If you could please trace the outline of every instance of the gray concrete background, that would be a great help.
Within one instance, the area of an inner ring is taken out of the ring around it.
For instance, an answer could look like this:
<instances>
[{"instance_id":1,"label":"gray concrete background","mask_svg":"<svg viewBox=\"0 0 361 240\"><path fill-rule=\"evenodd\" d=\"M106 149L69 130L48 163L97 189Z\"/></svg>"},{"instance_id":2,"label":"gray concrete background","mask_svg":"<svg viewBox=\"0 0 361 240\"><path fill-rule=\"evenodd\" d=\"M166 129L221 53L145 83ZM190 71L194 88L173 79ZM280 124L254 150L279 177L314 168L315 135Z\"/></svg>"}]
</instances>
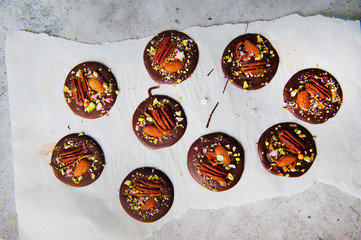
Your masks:
<instances>
[{"instance_id":1,"label":"gray concrete background","mask_svg":"<svg viewBox=\"0 0 361 240\"><path fill-rule=\"evenodd\" d=\"M259 0L229 1L204 0L194 1L131 0L127 1L105 0L72 1L68 0L27 0L19 1L1 0L0 5L0 62L0 223L0 239L18 239L18 232L15 207L10 125L5 58L5 42L7 34L20 30L38 33L46 33L50 35L86 43L104 43L151 36L165 29L176 29L180 30L193 26L209 26L230 23L241 23L259 20L269 20L295 13L305 16L321 15L349 20L361 20L361 0L348 0L340 1L321 0L317 1L311 0L300 1L294 0L263 1ZM217 210L190 210L179 219L172 220L154 233L150 239L291 239L361 239L361 200L344 193L333 187L316 182L313 187L302 193L287 197L268 199L238 207L228 207Z\"/></svg>"}]
</instances>

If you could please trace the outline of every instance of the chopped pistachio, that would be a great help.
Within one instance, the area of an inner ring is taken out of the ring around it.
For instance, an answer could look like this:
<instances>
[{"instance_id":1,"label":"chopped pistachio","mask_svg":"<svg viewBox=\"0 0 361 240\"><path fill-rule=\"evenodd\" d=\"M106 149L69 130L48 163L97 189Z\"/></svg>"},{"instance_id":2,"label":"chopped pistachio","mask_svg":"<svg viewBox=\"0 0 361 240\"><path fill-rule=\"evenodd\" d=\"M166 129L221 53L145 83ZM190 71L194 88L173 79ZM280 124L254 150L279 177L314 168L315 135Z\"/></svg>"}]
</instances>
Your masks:
<instances>
[{"instance_id":1,"label":"chopped pistachio","mask_svg":"<svg viewBox=\"0 0 361 240\"><path fill-rule=\"evenodd\" d=\"M249 88L249 85L247 81L244 81L243 84L243 88Z\"/></svg>"},{"instance_id":2,"label":"chopped pistachio","mask_svg":"<svg viewBox=\"0 0 361 240\"><path fill-rule=\"evenodd\" d=\"M82 75L82 70L78 70L76 73L76 77L80 77L81 73Z\"/></svg>"},{"instance_id":3,"label":"chopped pistachio","mask_svg":"<svg viewBox=\"0 0 361 240\"><path fill-rule=\"evenodd\" d=\"M262 43L263 41L262 37L259 35L257 35L257 43Z\"/></svg>"},{"instance_id":4,"label":"chopped pistachio","mask_svg":"<svg viewBox=\"0 0 361 240\"><path fill-rule=\"evenodd\" d=\"M296 89L291 92L291 97L295 97L297 94L298 90Z\"/></svg>"},{"instance_id":5,"label":"chopped pistachio","mask_svg":"<svg viewBox=\"0 0 361 240\"><path fill-rule=\"evenodd\" d=\"M157 98L156 97L153 101L153 106L157 105L158 103L159 105L159 102Z\"/></svg>"},{"instance_id":6,"label":"chopped pistachio","mask_svg":"<svg viewBox=\"0 0 361 240\"><path fill-rule=\"evenodd\" d=\"M69 88L65 85L63 91L64 92L70 93L68 92L70 92Z\"/></svg>"},{"instance_id":7,"label":"chopped pistachio","mask_svg":"<svg viewBox=\"0 0 361 240\"><path fill-rule=\"evenodd\" d=\"M87 108L87 111L90 112L94 110L96 106L94 102L90 102Z\"/></svg>"},{"instance_id":8,"label":"chopped pistachio","mask_svg":"<svg viewBox=\"0 0 361 240\"><path fill-rule=\"evenodd\" d=\"M103 107L101 103L99 102L96 106L96 110L100 111L102 108Z\"/></svg>"}]
</instances>

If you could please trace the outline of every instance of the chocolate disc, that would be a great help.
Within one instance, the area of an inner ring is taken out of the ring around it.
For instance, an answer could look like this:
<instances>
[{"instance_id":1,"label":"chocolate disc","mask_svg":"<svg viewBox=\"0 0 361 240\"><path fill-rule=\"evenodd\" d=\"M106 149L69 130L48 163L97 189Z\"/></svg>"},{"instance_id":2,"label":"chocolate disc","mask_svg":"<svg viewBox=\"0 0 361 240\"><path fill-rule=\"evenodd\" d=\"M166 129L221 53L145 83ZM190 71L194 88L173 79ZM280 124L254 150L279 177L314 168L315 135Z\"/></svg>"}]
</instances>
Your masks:
<instances>
[{"instance_id":1,"label":"chocolate disc","mask_svg":"<svg viewBox=\"0 0 361 240\"><path fill-rule=\"evenodd\" d=\"M125 178L120 186L119 196L121 205L128 215L141 222L154 222L161 218L168 212L172 205L174 196L173 186L169 178L161 171L150 167L142 167L134 170Z\"/></svg>"},{"instance_id":2,"label":"chocolate disc","mask_svg":"<svg viewBox=\"0 0 361 240\"><path fill-rule=\"evenodd\" d=\"M337 80L329 73L321 69L305 69L294 74L284 87L283 95L285 101L284 106L297 118L303 121L314 124L318 124L326 122L330 118L334 117L340 108L342 103L342 90Z\"/></svg>"},{"instance_id":3,"label":"chocolate disc","mask_svg":"<svg viewBox=\"0 0 361 240\"><path fill-rule=\"evenodd\" d=\"M65 184L75 187L81 187L89 185L98 179L102 172L105 165L104 154L99 144L92 138L82 133L78 134L71 134L64 137L58 142L53 150L50 164L56 177Z\"/></svg>"},{"instance_id":4,"label":"chocolate disc","mask_svg":"<svg viewBox=\"0 0 361 240\"><path fill-rule=\"evenodd\" d=\"M316 145L312 135L307 129L302 126L295 123L279 123L266 130L261 136L258 142L258 153L262 164L267 171L275 175L290 177L298 177L306 173L312 165L317 155Z\"/></svg>"},{"instance_id":5,"label":"chocolate disc","mask_svg":"<svg viewBox=\"0 0 361 240\"><path fill-rule=\"evenodd\" d=\"M187 163L188 169L193 178L202 186L212 191L224 191L229 189L238 183L242 175L244 167L244 152L240 143L233 138L223 133L213 133L201 137L192 144L188 152L187 159Z\"/></svg>"},{"instance_id":6,"label":"chocolate disc","mask_svg":"<svg viewBox=\"0 0 361 240\"><path fill-rule=\"evenodd\" d=\"M109 68L100 63L94 62L84 62L74 67L69 73L65 81L63 90L65 99L69 107L75 114L84 118L93 119L101 117L107 114L112 107L117 97L118 91L116 80Z\"/></svg>"},{"instance_id":7,"label":"chocolate disc","mask_svg":"<svg viewBox=\"0 0 361 240\"><path fill-rule=\"evenodd\" d=\"M152 149L156 149L168 147L174 144L183 136L187 126L187 120L183 109L178 102L166 96L160 95L151 95L152 87L149 91L149 97L138 106L133 115L133 131L141 143L145 146Z\"/></svg>"},{"instance_id":8,"label":"chocolate disc","mask_svg":"<svg viewBox=\"0 0 361 240\"><path fill-rule=\"evenodd\" d=\"M173 30L165 31L158 34L152 39L148 43L144 51L143 58L145 66L151 78L156 82L162 84L178 84L189 78L195 69L198 62L199 53L197 44L192 38L181 32Z\"/></svg>"},{"instance_id":9,"label":"chocolate disc","mask_svg":"<svg viewBox=\"0 0 361 240\"><path fill-rule=\"evenodd\" d=\"M258 34L246 34L238 37L231 41L224 50L222 57L222 68L226 78L231 81L236 86L242 89L249 90L255 90L266 86L273 78L276 73L279 63L279 57L276 51L268 40L264 37Z\"/></svg>"}]
</instances>

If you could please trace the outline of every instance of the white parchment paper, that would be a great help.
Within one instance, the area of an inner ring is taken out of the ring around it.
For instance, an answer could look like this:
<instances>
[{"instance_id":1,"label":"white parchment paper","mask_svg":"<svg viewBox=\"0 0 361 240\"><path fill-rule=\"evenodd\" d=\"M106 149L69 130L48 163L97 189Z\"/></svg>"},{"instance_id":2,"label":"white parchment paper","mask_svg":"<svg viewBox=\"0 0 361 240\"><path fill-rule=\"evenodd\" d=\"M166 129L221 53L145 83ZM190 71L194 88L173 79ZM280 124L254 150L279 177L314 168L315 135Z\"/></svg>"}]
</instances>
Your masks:
<instances>
[{"instance_id":1,"label":"white parchment paper","mask_svg":"<svg viewBox=\"0 0 361 240\"><path fill-rule=\"evenodd\" d=\"M158 150L147 149L136 138L132 130L131 119L138 104L147 97L148 88L157 85L150 78L143 65L142 56L145 46L152 36L143 39L93 45L51 37L45 34L35 34L24 32L16 32L7 36L6 47L6 60L9 89L16 204L21 239L63 239L69 237L73 239L143 239L173 217L180 217L188 208L219 208L229 205L239 205L267 198L288 195L303 191L317 181L333 185L357 197L361 197L361 129L358 122L361 117L361 38L359 21L347 21L319 16L303 18L297 15L291 15L280 19L250 23L246 32L260 34L268 38L280 56L280 63L277 73L269 85L259 90L247 92L229 84L223 95L222 91L226 80L221 69L221 56L226 45L234 38L245 33L247 24L226 25L210 27L194 27L182 30L197 42L200 53L199 63L191 78L176 86L162 86L152 93L167 95L181 102L188 119L188 127L182 139L172 147ZM187 170L186 157L189 147L199 136L216 131L227 133L237 139L245 148L245 171L239 183L229 191L214 193L203 188L194 181ZM303 177L292 179L271 175L262 167L257 154L257 142L263 131L274 124L291 120L305 126L316 138L318 155L311 169ZM321 125L313 125L299 121L283 108L283 87L291 76L301 69L314 67L326 70L336 77L342 87L344 97L342 106L336 117ZM74 115L65 102L62 91L66 76L75 65L85 61L99 61L108 66L115 75L120 89L118 98L109 116L94 120L83 119ZM144 166L152 166L164 171L172 180L175 191L174 204L167 215L155 223L142 223L132 219L123 210L120 204L117 191L124 177L132 170ZM106 166L100 178L93 184L83 188L74 188L64 185L55 178L49 163L53 146L64 136L76 132L83 132L97 140L103 149L106 159ZM213 116L209 128L205 127L210 113L218 100L220 103ZM202 105L200 100L205 97L210 101Z\"/></svg>"}]
</instances>

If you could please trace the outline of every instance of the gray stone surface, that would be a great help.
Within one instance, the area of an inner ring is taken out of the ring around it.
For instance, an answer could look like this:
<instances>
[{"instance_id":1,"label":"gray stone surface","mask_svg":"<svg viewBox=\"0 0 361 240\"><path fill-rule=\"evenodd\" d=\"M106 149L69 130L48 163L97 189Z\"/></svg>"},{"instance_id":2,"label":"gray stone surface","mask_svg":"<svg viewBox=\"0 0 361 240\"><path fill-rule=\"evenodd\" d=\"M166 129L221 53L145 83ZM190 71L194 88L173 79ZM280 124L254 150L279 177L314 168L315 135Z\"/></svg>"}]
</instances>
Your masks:
<instances>
[{"instance_id":1,"label":"gray stone surface","mask_svg":"<svg viewBox=\"0 0 361 240\"><path fill-rule=\"evenodd\" d=\"M254 203L238 207L229 206L218 210L199 210L191 209L179 219L172 220L163 226L161 230L155 232L149 239L168 239L171 235L173 239L216 239L220 240L239 239L353 239L361 239L361 233L360 217L361 209L361 200L353 198L331 186L318 183L305 192L288 197L279 197L271 199L267 199Z\"/></svg>"},{"instance_id":2,"label":"gray stone surface","mask_svg":"<svg viewBox=\"0 0 361 240\"><path fill-rule=\"evenodd\" d=\"M361 1L348 1L308 0L303 1L291 0L266 1L256 0L232 1L203 0L197 1L169 1L155 0L151 1L139 0L130 1L102 0L75 1L65 0L29 0L19 1L1 0L0 5L0 21L2 25L0 29L0 104L0 184L0 239L18 239L16 213L15 207L9 112L5 58L5 40L7 34L20 30L38 33L43 33L67 39L74 39L86 43L95 43L112 42L149 36L166 29L183 29L193 26L209 26L230 23L250 22L257 20L269 20L295 13L305 16L321 14L325 16L341 18L347 20L361 20ZM270 199L238 207L228 207L218 210L189 210L182 218L172 220L161 229L155 232L150 239L288 239L360 239L361 211L361 201L330 186L318 183L312 189L293 196Z\"/></svg>"}]
</instances>

